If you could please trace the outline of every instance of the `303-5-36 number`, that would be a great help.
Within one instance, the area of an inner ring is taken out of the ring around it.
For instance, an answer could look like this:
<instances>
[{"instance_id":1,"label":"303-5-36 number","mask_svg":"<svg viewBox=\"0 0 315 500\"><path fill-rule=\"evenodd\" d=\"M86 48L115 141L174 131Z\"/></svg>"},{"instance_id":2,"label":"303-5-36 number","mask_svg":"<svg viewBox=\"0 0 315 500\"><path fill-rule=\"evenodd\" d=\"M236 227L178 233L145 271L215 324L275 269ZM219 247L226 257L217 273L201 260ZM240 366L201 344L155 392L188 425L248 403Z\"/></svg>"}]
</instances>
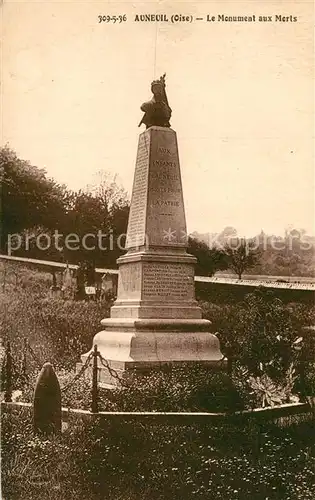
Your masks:
<instances>
[{"instance_id":1,"label":"303-5-36 number","mask_svg":"<svg viewBox=\"0 0 315 500\"><path fill-rule=\"evenodd\" d=\"M105 22L106 23L111 23L109 22L116 23L121 23L127 21L127 16L125 15L121 15L115 16L117 15L112 16L108 15L100 15L98 16L99 20L99 23Z\"/></svg>"}]
</instances>

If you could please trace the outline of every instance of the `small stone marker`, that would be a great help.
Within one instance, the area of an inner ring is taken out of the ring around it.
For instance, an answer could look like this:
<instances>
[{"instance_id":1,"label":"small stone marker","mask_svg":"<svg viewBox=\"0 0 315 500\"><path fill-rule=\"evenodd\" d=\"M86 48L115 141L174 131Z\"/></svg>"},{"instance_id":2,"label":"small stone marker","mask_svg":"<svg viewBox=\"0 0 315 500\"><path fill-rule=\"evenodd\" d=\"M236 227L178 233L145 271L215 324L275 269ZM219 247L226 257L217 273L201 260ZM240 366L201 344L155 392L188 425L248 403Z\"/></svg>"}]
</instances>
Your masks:
<instances>
[{"instance_id":1,"label":"small stone marker","mask_svg":"<svg viewBox=\"0 0 315 500\"><path fill-rule=\"evenodd\" d=\"M61 432L61 395L59 382L53 367L50 363L45 363L40 372L37 379L34 392L33 409L34 414L33 417L34 433L37 434L47 435Z\"/></svg>"}]
</instances>

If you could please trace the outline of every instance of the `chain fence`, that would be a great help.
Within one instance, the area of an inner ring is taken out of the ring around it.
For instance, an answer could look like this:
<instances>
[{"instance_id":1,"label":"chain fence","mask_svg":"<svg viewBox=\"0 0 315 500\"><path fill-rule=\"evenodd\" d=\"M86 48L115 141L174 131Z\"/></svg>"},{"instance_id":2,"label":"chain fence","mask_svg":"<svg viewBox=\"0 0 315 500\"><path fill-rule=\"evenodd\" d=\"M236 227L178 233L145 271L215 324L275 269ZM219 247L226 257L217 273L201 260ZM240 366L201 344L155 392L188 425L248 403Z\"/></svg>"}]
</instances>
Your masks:
<instances>
[{"instance_id":1,"label":"chain fence","mask_svg":"<svg viewBox=\"0 0 315 500\"><path fill-rule=\"evenodd\" d=\"M13 357L10 341L7 342L3 351L4 353L1 374L1 390L4 394L4 402L12 402L13 395L14 391L20 391L26 388L29 390L33 389L34 379L28 372L28 368L30 364L30 358L35 365L37 371L40 372L44 364L37 355L27 339L24 338L20 356L18 360ZM97 344L94 347L73 377L62 386L60 388L61 394L64 395L70 391L85 374L87 371L91 382L91 413L98 413L99 391L99 379L100 371L103 367L109 374L111 385L116 385L124 388L128 387L128 383L110 363L98 350ZM224 357L218 361L218 366L226 361Z\"/></svg>"},{"instance_id":2,"label":"chain fence","mask_svg":"<svg viewBox=\"0 0 315 500\"><path fill-rule=\"evenodd\" d=\"M16 359L13 357L11 344L8 340L3 350L1 373L1 390L4 394L4 402L12 402L14 391L22 390L26 387L33 388L31 378L28 372L29 362L29 357L33 361L38 372L42 369L43 364L28 341L24 338L20 358ZM61 394L65 394L76 385L76 384L84 375L87 372L92 375L91 380L91 413L98 413L99 387L99 372L100 368L98 362L107 370L111 377L118 381L122 385L126 385L122 377L119 376L116 370L111 367L107 359L104 358L98 350L97 345L95 345L93 351L90 352L82 365L73 378L64 385L60 387Z\"/></svg>"},{"instance_id":3,"label":"chain fence","mask_svg":"<svg viewBox=\"0 0 315 500\"><path fill-rule=\"evenodd\" d=\"M107 369L111 377L118 381L122 386L127 386L126 381L118 374L117 370L113 369L110 365L109 361L105 358L103 357L99 351L97 351L97 355L103 367Z\"/></svg>"},{"instance_id":4,"label":"chain fence","mask_svg":"<svg viewBox=\"0 0 315 500\"><path fill-rule=\"evenodd\" d=\"M75 385L75 384L81 377L89 367L90 366L90 362L94 355L93 351L92 353L90 353L85 362L80 369L74 376L65 386L61 387L61 391L62 393L67 391Z\"/></svg>"}]
</instances>

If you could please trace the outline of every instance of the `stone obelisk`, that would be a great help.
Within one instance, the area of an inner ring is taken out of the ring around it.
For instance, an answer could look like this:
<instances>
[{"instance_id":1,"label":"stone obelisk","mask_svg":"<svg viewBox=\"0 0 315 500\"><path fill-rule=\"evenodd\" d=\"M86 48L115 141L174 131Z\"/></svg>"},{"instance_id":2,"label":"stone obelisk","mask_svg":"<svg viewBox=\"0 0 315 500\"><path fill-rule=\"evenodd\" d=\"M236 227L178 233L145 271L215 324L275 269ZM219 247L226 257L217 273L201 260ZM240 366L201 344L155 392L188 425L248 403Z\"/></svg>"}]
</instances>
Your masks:
<instances>
[{"instance_id":1,"label":"stone obelisk","mask_svg":"<svg viewBox=\"0 0 315 500\"><path fill-rule=\"evenodd\" d=\"M103 330L94 337L93 343L114 370L124 376L134 369L138 371L159 368L166 364L188 362L213 364L223 358L217 337L210 333L210 322L203 319L195 298L194 283L194 267L196 259L187 253L187 233L176 132L169 127L170 110L165 93L165 77L152 83L153 99L140 107L145 113L141 123L145 123L147 128L139 137L138 148L126 242L126 254L118 259L119 271L117 300L111 309L110 318L102 319ZM100 380L106 383L116 383L106 369L101 367ZM82 361L87 357L83 354Z\"/></svg>"}]
</instances>

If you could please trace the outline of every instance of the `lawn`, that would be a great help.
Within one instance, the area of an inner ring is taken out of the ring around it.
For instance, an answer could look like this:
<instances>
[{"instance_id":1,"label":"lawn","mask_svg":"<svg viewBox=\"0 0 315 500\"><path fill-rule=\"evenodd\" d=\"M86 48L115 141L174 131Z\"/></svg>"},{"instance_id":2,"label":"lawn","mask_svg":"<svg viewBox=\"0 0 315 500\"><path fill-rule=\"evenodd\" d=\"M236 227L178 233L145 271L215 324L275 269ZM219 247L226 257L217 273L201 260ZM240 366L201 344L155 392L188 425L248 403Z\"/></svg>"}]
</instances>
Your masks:
<instances>
[{"instance_id":1,"label":"lawn","mask_svg":"<svg viewBox=\"0 0 315 500\"><path fill-rule=\"evenodd\" d=\"M163 500L167 499L234 500L242 499L309 500L314 499L315 459L315 427L311 421L284 429L273 426L264 427L258 448L258 429L252 423L241 426L207 426L145 425L113 422L104 424L96 421L94 425L82 424L71 425L63 434L50 440L34 438L30 420L26 417L8 417L3 414L2 431L2 476L3 498L7 500L18 500L26 498L33 500L72 500L76 498L94 500L141 499Z\"/></svg>"}]
</instances>

